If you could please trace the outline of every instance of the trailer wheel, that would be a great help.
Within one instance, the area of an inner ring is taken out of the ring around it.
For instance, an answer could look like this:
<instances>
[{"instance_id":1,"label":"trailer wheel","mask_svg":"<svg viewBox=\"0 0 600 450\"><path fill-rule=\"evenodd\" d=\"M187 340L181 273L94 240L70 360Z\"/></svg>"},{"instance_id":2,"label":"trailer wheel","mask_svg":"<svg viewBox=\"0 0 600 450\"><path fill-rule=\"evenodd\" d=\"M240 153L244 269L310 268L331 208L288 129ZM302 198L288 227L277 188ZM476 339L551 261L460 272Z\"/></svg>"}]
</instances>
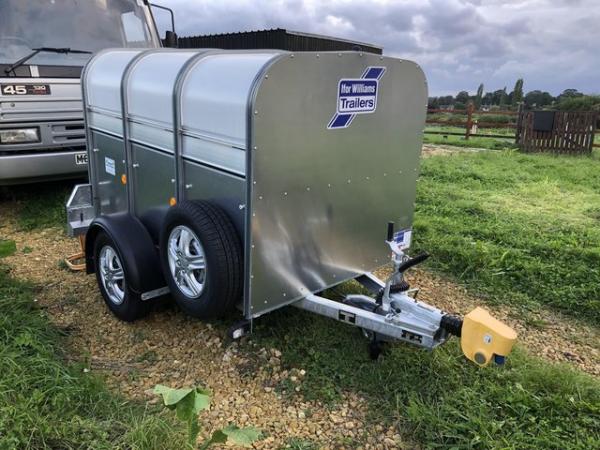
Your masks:
<instances>
[{"instance_id":1,"label":"trailer wheel","mask_svg":"<svg viewBox=\"0 0 600 450\"><path fill-rule=\"evenodd\" d=\"M241 244L233 225L223 210L217 206L204 201L186 201L173 207L168 211L161 231L160 242L161 263L167 283L175 300L184 312L194 317L205 319L221 317L231 310L241 296L242 288L242 257Z\"/></svg>"},{"instance_id":2,"label":"trailer wheel","mask_svg":"<svg viewBox=\"0 0 600 450\"><path fill-rule=\"evenodd\" d=\"M121 254L117 246L107 233L101 231L96 238L94 244L94 261L96 269L96 276L97 282L104 300L107 306L115 316L124 321L131 322L145 316L149 310L149 306L146 302L142 301L140 294L131 290L128 280L128 275L126 271Z\"/></svg>"}]
</instances>

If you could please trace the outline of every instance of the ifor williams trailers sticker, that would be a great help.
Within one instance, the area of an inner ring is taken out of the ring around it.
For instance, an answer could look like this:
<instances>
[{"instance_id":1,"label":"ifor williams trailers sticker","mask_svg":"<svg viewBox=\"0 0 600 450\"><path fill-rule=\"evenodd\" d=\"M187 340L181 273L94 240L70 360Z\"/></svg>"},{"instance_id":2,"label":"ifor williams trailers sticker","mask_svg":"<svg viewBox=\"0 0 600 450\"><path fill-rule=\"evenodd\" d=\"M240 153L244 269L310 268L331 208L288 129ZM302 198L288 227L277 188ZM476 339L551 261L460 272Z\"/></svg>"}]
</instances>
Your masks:
<instances>
[{"instance_id":1,"label":"ifor williams trailers sticker","mask_svg":"<svg viewBox=\"0 0 600 450\"><path fill-rule=\"evenodd\" d=\"M338 84L336 112L326 128L330 129L348 128L357 114L367 114L376 112L379 81L383 76L386 70L386 67L371 66L367 67L360 78L355 78L341 79Z\"/></svg>"}]
</instances>

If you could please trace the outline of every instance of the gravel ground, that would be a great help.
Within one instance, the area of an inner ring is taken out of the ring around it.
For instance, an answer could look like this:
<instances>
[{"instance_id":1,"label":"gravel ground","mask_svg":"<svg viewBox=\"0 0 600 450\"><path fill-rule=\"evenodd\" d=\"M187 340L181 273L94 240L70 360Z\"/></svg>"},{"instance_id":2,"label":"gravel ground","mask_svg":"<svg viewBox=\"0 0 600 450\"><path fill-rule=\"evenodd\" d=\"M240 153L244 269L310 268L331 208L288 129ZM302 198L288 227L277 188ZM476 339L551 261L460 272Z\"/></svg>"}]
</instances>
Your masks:
<instances>
[{"instance_id":1,"label":"gravel ground","mask_svg":"<svg viewBox=\"0 0 600 450\"><path fill-rule=\"evenodd\" d=\"M284 449L292 439L314 442L322 449L389 449L416 448L404 443L393 427L374 429L366 424L367 405L364 399L353 393L347 393L341 402L333 408L315 402L295 401L275 387L283 384L300 389L305 371L300 368L288 372L281 367L279 350L259 348L251 355L238 349L237 343L225 345L223 328L188 318L174 308L167 307L134 324L121 323L108 312L99 293L94 277L68 271L61 262L63 257L78 251L78 242L66 237L61 229L26 232L18 231L8 205L0 205L0 238L16 240L17 253L4 259L15 277L30 280L41 286L35 301L49 314L52 321L69 335L69 352L72 361L85 361L91 372L105 373L108 384L129 398L157 403L158 399L150 390L158 383L176 387L199 385L207 387L213 392L213 403L209 412L200 419L215 429L234 423L241 426L256 426L263 432L264 438L253 446L258 449ZM22 252L25 247L32 250L28 253Z\"/></svg>"},{"instance_id":2,"label":"gravel ground","mask_svg":"<svg viewBox=\"0 0 600 450\"><path fill-rule=\"evenodd\" d=\"M201 417L216 429L230 423L258 426L266 436L255 448L266 449L284 449L291 438L307 439L317 443L322 449L377 449L414 448L413 444L404 443L393 428L385 429L366 426L367 405L364 399L353 393L347 393L342 402L332 409L317 402L294 401L274 388L287 378L286 386L300 387L305 372L300 368L288 372L281 367L279 350L259 348L251 355L238 349L238 344L224 345L222 328L190 319L173 308L165 308L134 324L126 324L115 319L104 306L93 276L70 272L60 263L63 257L78 250L78 241L66 238L60 229L26 232L18 231L10 204L0 204L0 237L17 241L17 253L4 259L16 277L31 280L41 286L36 300L48 313L52 321L70 335L70 353L73 360L86 361L92 372L99 371L107 375L107 382L127 397L156 402L150 390L158 383L174 386L204 385L213 391L213 405L207 415ZM509 308L491 308L496 316L506 321L518 331L520 343L533 353L549 360L565 362L596 376L600 375L600 333L595 329L547 310L532 314L525 320ZM416 269L409 278L412 285L421 287L419 298L452 312L465 313L482 303L459 286L425 271ZM29 253L22 252L25 247L32 249Z\"/></svg>"},{"instance_id":3,"label":"gravel ground","mask_svg":"<svg viewBox=\"0 0 600 450\"><path fill-rule=\"evenodd\" d=\"M436 156L440 155L445 156L450 156L454 154L468 152L491 151L491 150L483 148L467 147L459 147L450 145L430 144L423 144L422 151L422 157Z\"/></svg>"}]
</instances>

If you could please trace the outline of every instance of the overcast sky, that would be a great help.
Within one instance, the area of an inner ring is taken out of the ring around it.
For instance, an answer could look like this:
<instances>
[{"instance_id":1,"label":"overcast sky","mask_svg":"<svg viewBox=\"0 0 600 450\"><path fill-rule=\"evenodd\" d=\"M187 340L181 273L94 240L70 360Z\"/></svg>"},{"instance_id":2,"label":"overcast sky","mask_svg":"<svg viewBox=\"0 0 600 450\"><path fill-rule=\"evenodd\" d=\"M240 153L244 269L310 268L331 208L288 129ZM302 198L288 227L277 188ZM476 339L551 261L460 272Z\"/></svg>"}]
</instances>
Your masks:
<instances>
[{"instance_id":1,"label":"overcast sky","mask_svg":"<svg viewBox=\"0 0 600 450\"><path fill-rule=\"evenodd\" d=\"M536 89L546 90L555 95L567 88L574 88L587 93L600 93L600 0L287 0L163 0L163 4L173 7L176 12L177 30L180 36L278 28L330 35L381 45L385 54L414 60L423 66L429 81L430 95L441 95L462 90L475 91L482 81L487 91L508 87L509 92L519 76L525 79L525 91ZM164 17L158 12L160 25L164 24Z\"/></svg>"}]
</instances>

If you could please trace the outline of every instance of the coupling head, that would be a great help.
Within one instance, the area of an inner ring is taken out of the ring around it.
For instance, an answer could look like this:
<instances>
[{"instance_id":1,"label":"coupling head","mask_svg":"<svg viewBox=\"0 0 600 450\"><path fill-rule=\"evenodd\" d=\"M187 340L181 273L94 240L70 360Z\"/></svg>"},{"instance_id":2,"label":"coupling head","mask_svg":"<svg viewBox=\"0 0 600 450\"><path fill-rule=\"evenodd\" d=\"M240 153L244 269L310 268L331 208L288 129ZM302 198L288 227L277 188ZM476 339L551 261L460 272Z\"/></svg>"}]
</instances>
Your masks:
<instances>
[{"instance_id":1,"label":"coupling head","mask_svg":"<svg viewBox=\"0 0 600 450\"><path fill-rule=\"evenodd\" d=\"M486 366L492 361L499 365L504 364L506 358L510 352L517 338L517 333L509 326L491 316L485 309L478 307L464 317L461 332L461 347L464 354L469 360L473 361L480 366Z\"/></svg>"}]
</instances>

